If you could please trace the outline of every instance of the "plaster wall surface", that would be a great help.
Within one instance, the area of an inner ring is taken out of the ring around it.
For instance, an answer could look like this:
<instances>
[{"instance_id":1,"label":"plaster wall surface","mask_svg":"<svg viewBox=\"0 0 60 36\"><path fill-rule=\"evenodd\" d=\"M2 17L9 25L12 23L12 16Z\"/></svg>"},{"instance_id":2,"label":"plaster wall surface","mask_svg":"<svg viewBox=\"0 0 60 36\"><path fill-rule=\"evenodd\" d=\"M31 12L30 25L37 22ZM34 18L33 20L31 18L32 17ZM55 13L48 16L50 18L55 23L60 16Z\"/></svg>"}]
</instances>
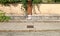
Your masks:
<instances>
[{"instance_id":1,"label":"plaster wall surface","mask_svg":"<svg viewBox=\"0 0 60 36\"><path fill-rule=\"evenodd\" d=\"M35 7L34 5L32 11L33 15L48 15L46 14L58 15L60 14L60 4L37 4L40 6L37 8L36 4ZM13 4L9 4L11 5L9 6L0 5L0 10L4 11L4 12L15 15L25 15L26 11L25 13L23 9L24 9L22 6L22 4L16 4L18 5ZM39 10L37 9L39 8ZM22 7L22 8L21 9L21 7ZM13 14L13 13L14 13L15 14Z\"/></svg>"}]
</instances>

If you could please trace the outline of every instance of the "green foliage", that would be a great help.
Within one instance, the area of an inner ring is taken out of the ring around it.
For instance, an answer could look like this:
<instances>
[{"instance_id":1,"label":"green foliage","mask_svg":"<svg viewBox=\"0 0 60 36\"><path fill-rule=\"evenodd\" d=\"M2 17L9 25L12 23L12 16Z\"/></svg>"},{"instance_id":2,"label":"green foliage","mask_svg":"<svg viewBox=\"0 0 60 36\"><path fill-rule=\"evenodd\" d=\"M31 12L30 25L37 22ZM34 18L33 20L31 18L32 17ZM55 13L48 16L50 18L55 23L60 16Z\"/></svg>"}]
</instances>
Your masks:
<instances>
[{"instance_id":1,"label":"green foliage","mask_svg":"<svg viewBox=\"0 0 60 36\"><path fill-rule=\"evenodd\" d=\"M5 13L2 13L2 11L0 11L0 22L9 21L11 18L9 16L5 16Z\"/></svg>"},{"instance_id":2,"label":"green foliage","mask_svg":"<svg viewBox=\"0 0 60 36\"><path fill-rule=\"evenodd\" d=\"M0 22L9 21L11 18L8 16L0 16Z\"/></svg>"},{"instance_id":3,"label":"green foliage","mask_svg":"<svg viewBox=\"0 0 60 36\"><path fill-rule=\"evenodd\" d=\"M60 0L55 0L55 2L60 2Z\"/></svg>"},{"instance_id":4,"label":"green foliage","mask_svg":"<svg viewBox=\"0 0 60 36\"><path fill-rule=\"evenodd\" d=\"M4 4L9 3L19 3L17 2L27 3L27 0L0 0L0 3ZM32 0L32 3L39 3L43 0Z\"/></svg>"},{"instance_id":5,"label":"green foliage","mask_svg":"<svg viewBox=\"0 0 60 36\"><path fill-rule=\"evenodd\" d=\"M25 5L27 2L27 0L0 0L0 4L4 4L11 3L17 3L21 2ZM50 2L54 1L55 2L60 2L60 0L32 0L32 3L35 4L41 3L45 1Z\"/></svg>"},{"instance_id":6,"label":"green foliage","mask_svg":"<svg viewBox=\"0 0 60 36\"><path fill-rule=\"evenodd\" d=\"M21 0L22 3L24 8L25 8L26 11L27 9L27 0Z\"/></svg>"},{"instance_id":7,"label":"green foliage","mask_svg":"<svg viewBox=\"0 0 60 36\"><path fill-rule=\"evenodd\" d=\"M26 11L27 9L27 0L21 0L22 3L24 8L25 8ZM31 0L32 4L37 4L42 2L42 0L32 0L32 2Z\"/></svg>"},{"instance_id":8,"label":"green foliage","mask_svg":"<svg viewBox=\"0 0 60 36\"><path fill-rule=\"evenodd\" d=\"M0 3L3 4L12 3L16 3L21 1L19 0L0 0Z\"/></svg>"},{"instance_id":9,"label":"green foliage","mask_svg":"<svg viewBox=\"0 0 60 36\"><path fill-rule=\"evenodd\" d=\"M26 11L27 9L27 0L0 0L0 4L4 4L5 5L11 3L17 3L21 2L22 3L24 8L25 8ZM36 3L34 4L39 3L42 1L40 0L32 0L32 3Z\"/></svg>"},{"instance_id":10,"label":"green foliage","mask_svg":"<svg viewBox=\"0 0 60 36\"><path fill-rule=\"evenodd\" d=\"M32 3L37 4L42 2L42 0L33 0Z\"/></svg>"}]
</instances>

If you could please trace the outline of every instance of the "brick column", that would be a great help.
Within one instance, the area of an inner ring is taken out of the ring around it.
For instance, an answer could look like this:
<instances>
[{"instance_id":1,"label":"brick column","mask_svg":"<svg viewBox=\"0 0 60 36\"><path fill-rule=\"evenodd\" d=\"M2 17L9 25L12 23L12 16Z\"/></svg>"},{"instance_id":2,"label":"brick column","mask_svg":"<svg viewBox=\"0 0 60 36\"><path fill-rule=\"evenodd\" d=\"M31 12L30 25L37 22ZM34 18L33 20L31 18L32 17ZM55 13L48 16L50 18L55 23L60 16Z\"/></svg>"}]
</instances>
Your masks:
<instances>
[{"instance_id":1,"label":"brick column","mask_svg":"<svg viewBox=\"0 0 60 36\"><path fill-rule=\"evenodd\" d=\"M27 7L27 11L28 15L32 15L32 0L28 0L27 5L28 3Z\"/></svg>"},{"instance_id":2,"label":"brick column","mask_svg":"<svg viewBox=\"0 0 60 36\"><path fill-rule=\"evenodd\" d=\"M32 11L32 0L28 0L27 3L27 9L28 19L31 19Z\"/></svg>"}]
</instances>

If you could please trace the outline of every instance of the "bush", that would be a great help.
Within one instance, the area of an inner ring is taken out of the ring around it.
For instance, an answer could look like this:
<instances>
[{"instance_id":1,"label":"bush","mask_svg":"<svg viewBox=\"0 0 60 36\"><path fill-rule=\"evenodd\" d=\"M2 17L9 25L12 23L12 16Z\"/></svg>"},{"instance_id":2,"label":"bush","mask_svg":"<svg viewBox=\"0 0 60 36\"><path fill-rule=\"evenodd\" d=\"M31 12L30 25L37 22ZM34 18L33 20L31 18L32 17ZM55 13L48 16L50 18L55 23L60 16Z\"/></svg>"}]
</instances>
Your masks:
<instances>
[{"instance_id":1,"label":"bush","mask_svg":"<svg viewBox=\"0 0 60 36\"><path fill-rule=\"evenodd\" d=\"M0 22L4 22L7 21L8 22L11 18L9 16L5 16L5 13L2 13L2 11L0 11Z\"/></svg>"},{"instance_id":2,"label":"bush","mask_svg":"<svg viewBox=\"0 0 60 36\"><path fill-rule=\"evenodd\" d=\"M41 0L33 0L32 3L37 4L41 3L43 1Z\"/></svg>"},{"instance_id":3,"label":"bush","mask_svg":"<svg viewBox=\"0 0 60 36\"><path fill-rule=\"evenodd\" d=\"M0 3L4 4L9 3L16 3L21 1L19 0L0 0Z\"/></svg>"},{"instance_id":4,"label":"bush","mask_svg":"<svg viewBox=\"0 0 60 36\"><path fill-rule=\"evenodd\" d=\"M0 22L8 22L11 18L8 16L0 16Z\"/></svg>"},{"instance_id":5,"label":"bush","mask_svg":"<svg viewBox=\"0 0 60 36\"><path fill-rule=\"evenodd\" d=\"M8 21L11 19L9 16L5 16L5 19L3 20Z\"/></svg>"},{"instance_id":6,"label":"bush","mask_svg":"<svg viewBox=\"0 0 60 36\"><path fill-rule=\"evenodd\" d=\"M60 0L55 0L55 2L60 2Z\"/></svg>"}]
</instances>

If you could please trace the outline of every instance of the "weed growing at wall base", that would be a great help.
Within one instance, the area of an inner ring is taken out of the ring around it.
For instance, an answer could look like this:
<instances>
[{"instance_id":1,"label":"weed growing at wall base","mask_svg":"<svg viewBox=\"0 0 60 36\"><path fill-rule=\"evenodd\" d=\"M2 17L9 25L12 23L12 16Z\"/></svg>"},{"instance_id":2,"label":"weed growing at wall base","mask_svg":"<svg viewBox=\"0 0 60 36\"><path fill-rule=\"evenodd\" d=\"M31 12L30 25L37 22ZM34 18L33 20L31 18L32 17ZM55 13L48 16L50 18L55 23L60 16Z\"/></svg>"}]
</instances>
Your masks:
<instances>
[{"instance_id":1,"label":"weed growing at wall base","mask_svg":"<svg viewBox=\"0 0 60 36\"><path fill-rule=\"evenodd\" d=\"M9 16L5 16L5 13L1 11L0 12L0 22L8 22L11 18Z\"/></svg>"}]
</instances>

